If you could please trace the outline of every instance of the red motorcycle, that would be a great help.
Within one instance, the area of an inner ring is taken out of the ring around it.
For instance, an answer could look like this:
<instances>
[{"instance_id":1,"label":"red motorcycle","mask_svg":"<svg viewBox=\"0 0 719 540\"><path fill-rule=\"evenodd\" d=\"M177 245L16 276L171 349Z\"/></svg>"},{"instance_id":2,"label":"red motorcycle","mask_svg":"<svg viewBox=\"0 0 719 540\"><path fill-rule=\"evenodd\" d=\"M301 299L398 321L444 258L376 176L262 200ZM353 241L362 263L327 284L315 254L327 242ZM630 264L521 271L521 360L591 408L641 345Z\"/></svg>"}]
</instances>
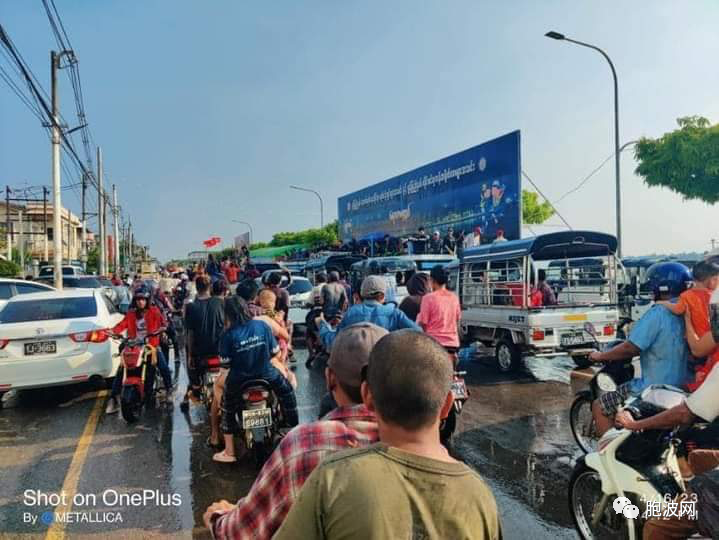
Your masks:
<instances>
[{"instance_id":1,"label":"red motorcycle","mask_svg":"<svg viewBox=\"0 0 719 540\"><path fill-rule=\"evenodd\" d=\"M466 371L457 371L456 368L458 361L457 351L453 349L448 350L450 360L455 370L451 390L454 396L454 403L446 418L441 421L440 426L440 440L445 447L449 448L451 442L451 438L456 428L457 422L457 416L461 413L464 403L469 399L469 391L466 386L464 378Z\"/></svg>"},{"instance_id":2,"label":"red motorcycle","mask_svg":"<svg viewBox=\"0 0 719 540\"><path fill-rule=\"evenodd\" d=\"M157 369L157 349L146 342L152 335L137 339L124 338L120 346L121 363L123 370L122 388L120 397L121 413L123 418L129 423L137 421L143 406L151 401L156 391L157 381L156 373Z\"/></svg>"},{"instance_id":3,"label":"red motorcycle","mask_svg":"<svg viewBox=\"0 0 719 540\"><path fill-rule=\"evenodd\" d=\"M221 367L221 360L219 356L212 356L202 360L205 366L201 381L199 400L204 403L208 411L210 410L214 396L214 384L220 375ZM181 410L185 413L189 411L189 402L183 401L180 406Z\"/></svg>"}]
</instances>

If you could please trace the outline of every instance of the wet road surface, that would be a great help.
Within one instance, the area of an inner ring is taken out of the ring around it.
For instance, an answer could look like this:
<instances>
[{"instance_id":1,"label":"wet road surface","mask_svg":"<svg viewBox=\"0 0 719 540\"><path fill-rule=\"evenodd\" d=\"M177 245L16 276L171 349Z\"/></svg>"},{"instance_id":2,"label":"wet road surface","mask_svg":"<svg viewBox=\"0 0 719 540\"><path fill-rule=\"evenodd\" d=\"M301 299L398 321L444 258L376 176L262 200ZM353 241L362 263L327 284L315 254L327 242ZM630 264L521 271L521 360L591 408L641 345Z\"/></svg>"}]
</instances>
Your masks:
<instances>
[{"instance_id":1,"label":"wet road surface","mask_svg":"<svg viewBox=\"0 0 719 540\"><path fill-rule=\"evenodd\" d=\"M129 427L119 415L104 415L104 397L95 389L77 386L7 395L0 416L0 538L211 538L202 523L202 514L209 504L220 499L236 500L248 491L257 472L248 460L235 465L216 464L205 442L209 432L207 413L202 405L194 405L186 415L178 407L187 380L181 368L173 404L163 404L144 412L140 421ZM566 488L576 450L567 421L574 390L570 380L572 365L569 359L530 359L518 373L499 375L486 357L464 364L471 396L461 415L454 441L455 455L477 469L491 485L498 502L506 538L575 538L566 502ZM296 349L300 419L304 422L316 419L319 399L325 393L323 364L305 368L306 350ZM58 502L37 495L59 494L64 490L72 507L64 510L81 513L93 523L43 523ZM130 501L132 495L149 497L146 501Z\"/></svg>"}]
</instances>

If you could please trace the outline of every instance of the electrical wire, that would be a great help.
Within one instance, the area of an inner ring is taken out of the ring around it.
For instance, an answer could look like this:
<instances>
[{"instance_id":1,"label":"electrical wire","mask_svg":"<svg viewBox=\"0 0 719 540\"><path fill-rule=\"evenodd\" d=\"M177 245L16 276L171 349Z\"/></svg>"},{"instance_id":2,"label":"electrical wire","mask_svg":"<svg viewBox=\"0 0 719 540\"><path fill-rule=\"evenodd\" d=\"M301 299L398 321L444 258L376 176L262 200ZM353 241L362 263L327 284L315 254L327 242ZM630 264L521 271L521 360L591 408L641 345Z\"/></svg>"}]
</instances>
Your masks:
<instances>
[{"instance_id":1,"label":"electrical wire","mask_svg":"<svg viewBox=\"0 0 719 540\"><path fill-rule=\"evenodd\" d=\"M607 162L613 158L615 154L612 153L597 167L591 172L575 187L563 195L555 201L555 205L560 202L570 195L576 192L580 189L597 173L602 169Z\"/></svg>"},{"instance_id":2,"label":"electrical wire","mask_svg":"<svg viewBox=\"0 0 719 540\"><path fill-rule=\"evenodd\" d=\"M531 178L527 174L523 169L521 172L525 179L526 178L539 194L540 196L544 198L546 202L550 205L556 214L564 223L571 231L572 229L571 225L568 222L556 208L542 192Z\"/></svg>"}]
</instances>

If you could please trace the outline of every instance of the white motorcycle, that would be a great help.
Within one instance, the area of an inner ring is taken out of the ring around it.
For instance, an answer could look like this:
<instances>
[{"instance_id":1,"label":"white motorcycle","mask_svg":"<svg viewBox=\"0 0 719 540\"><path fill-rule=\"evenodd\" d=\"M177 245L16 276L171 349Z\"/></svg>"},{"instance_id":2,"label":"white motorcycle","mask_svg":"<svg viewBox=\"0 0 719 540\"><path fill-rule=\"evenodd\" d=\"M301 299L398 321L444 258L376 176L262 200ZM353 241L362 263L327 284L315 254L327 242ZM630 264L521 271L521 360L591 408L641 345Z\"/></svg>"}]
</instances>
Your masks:
<instances>
[{"instance_id":1,"label":"white motorcycle","mask_svg":"<svg viewBox=\"0 0 719 540\"><path fill-rule=\"evenodd\" d=\"M640 539L648 502L655 501L662 503L684 492L685 486L678 464L677 451L681 443L673 430L648 430L640 433L627 430L610 429L598 441L598 450L578 459L569 483L569 505L579 536L585 540L625 538L632 540ZM636 418L649 417L681 403L687 395L678 388L660 385L646 388L639 397L628 401L625 406ZM638 517L627 517L621 510L617 513L614 502L618 497L626 497L638 510Z\"/></svg>"}]
</instances>

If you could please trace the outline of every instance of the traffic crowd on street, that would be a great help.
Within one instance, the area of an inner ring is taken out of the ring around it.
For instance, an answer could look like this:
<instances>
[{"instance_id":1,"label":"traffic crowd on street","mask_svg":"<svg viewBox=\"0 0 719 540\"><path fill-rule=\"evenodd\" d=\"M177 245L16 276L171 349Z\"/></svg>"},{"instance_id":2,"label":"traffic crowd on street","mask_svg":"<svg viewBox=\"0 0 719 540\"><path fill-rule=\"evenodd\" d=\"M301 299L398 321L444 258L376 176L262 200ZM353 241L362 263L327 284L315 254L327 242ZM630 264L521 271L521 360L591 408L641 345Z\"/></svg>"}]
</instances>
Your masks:
<instances>
[{"instance_id":1,"label":"traffic crowd on street","mask_svg":"<svg viewBox=\"0 0 719 540\"><path fill-rule=\"evenodd\" d=\"M620 11L605 3L535 2L238 2L93 2L4 0L0 20L0 175L5 181L0 202L0 540L395 540L607 540L719 540L719 235L713 230L719 198L719 69L707 69L706 59L719 58L718 2L624 2Z\"/></svg>"},{"instance_id":2,"label":"traffic crowd on street","mask_svg":"<svg viewBox=\"0 0 719 540\"><path fill-rule=\"evenodd\" d=\"M168 365L170 344L173 348L176 373L184 360L189 385L182 393L182 410L210 400L207 447L215 452L212 459L224 465L250 459L251 448L238 421L247 407L247 384L262 379L278 405L278 428L256 465L262 466L249 492L236 503L222 499L208 506L202 519L214 538L392 538L405 536L435 538L500 538L502 527L492 491L476 472L452 455L451 439L440 436L454 403L453 383L460 350L459 326L462 313L458 296L448 288L449 272L440 264L427 273L417 272L407 281L407 295L400 304L386 302L388 283L384 276L367 276L355 292L340 271L317 275L305 339L313 351L306 364L325 358L326 390L317 421L299 424L292 324L288 322L289 302L287 273L281 270L258 273L247 253L235 259L209 259L186 269L167 267L158 280L136 276L123 282L113 276L113 284L128 288L129 309L112 333L146 341L156 352L156 368L163 382L159 399L172 401L175 390ZM604 393L592 404L593 425L598 438L613 427L639 432L712 421L719 416L719 370L713 369L719 358L719 257L710 257L696 263L691 271L677 262L656 264L647 279L655 304L632 328L625 341L589 356L595 364L606 365L638 357L642 375ZM715 437L703 434L700 442L690 442L681 461L684 480L716 494L712 470L719 462L719 450L711 449ZM701 504L698 513L648 517L642 528L646 539L683 538L712 527L712 520L700 522L701 510L710 510ZM677 405L643 419L623 404L650 389L679 387L691 393ZM121 365L108 400L106 414L117 413L123 378ZM203 381L214 357L221 360L208 397ZM554 292L541 278L535 292L548 297L544 305L557 304ZM154 368L145 385L153 389Z\"/></svg>"}]
</instances>

